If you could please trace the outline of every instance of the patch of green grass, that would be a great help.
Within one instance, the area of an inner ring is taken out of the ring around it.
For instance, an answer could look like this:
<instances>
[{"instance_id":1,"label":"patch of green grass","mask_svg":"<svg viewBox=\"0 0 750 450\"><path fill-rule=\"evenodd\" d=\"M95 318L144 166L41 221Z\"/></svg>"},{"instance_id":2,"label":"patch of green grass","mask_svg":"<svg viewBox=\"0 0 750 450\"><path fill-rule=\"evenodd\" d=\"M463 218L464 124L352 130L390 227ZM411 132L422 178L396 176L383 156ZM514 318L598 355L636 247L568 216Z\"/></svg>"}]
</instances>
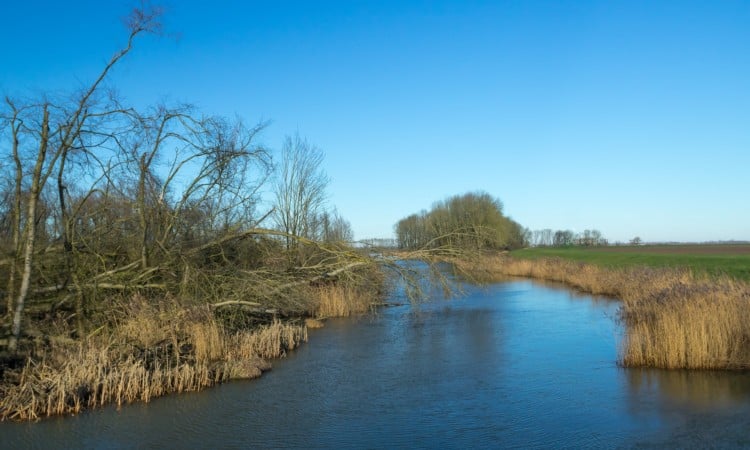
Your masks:
<instances>
[{"instance_id":1,"label":"patch of green grass","mask_svg":"<svg viewBox=\"0 0 750 450\"><path fill-rule=\"evenodd\" d=\"M750 252L737 252L728 246L726 252L717 251L713 252L704 252L700 245L692 246L676 246L672 248L665 246L622 247L618 246L603 247L529 248L513 251L511 255L518 258L535 259L546 257L556 257L608 267L624 267L641 266L687 268L697 274L704 273L711 275L725 275L750 282Z\"/></svg>"}]
</instances>

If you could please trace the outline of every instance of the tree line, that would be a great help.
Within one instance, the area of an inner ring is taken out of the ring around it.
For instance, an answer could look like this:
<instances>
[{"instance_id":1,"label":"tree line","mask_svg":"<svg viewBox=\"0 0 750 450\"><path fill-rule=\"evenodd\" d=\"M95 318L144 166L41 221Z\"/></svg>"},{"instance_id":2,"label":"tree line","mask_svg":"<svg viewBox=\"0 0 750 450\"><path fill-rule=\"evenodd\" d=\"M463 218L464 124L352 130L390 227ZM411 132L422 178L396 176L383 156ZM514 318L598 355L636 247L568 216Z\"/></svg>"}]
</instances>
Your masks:
<instances>
[{"instance_id":1,"label":"tree line","mask_svg":"<svg viewBox=\"0 0 750 450\"><path fill-rule=\"evenodd\" d=\"M593 229L587 229L580 233L576 233L570 230L563 230L541 229L541 230L526 231L526 238L530 246L544 247L587 246L605 246L609 244L608 240L604 238L599 230Z\"/></svg>"},{"instance_id":2,"label":"tree line","mask_svg":"<svg viewBox=\"0 0 750 450\"><path fill-rule=\"evenodd\" d=\"M461 195L457 195L435 203L430 210L411 215L400 220L395 226L398 247L409 250L438 247L477 250L493 250L521 248L526 245L524 230L518 223L503 214L503 203L486 192L471 192Z\"/></svg>"}]
</instances>

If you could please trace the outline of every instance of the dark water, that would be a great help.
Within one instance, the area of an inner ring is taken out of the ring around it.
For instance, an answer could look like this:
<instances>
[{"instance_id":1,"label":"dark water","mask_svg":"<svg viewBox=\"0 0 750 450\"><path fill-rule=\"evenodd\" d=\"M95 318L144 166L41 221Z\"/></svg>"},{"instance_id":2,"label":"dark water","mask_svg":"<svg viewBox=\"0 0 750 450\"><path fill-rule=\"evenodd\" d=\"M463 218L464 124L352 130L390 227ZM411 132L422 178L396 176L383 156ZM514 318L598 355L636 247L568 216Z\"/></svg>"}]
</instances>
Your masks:
<instances>
[{"instance_id":1,"label":"dark water","mask_svg":"<svg viewBox=\"0 0 750 450\"><path fill-rule=\"evenodd\" d=\"M437 300L415 309L408 306L384 309L375 317L329 321L324 329L310 331L310 342L274 365L274 369L258 380L233 382L203 392L159 399L147 405L135 404L117 411L113 408L31 424L0 424L1 447L8 448L416 448L643 447L750 448L750 374L711 372L677 372L623 369L616 365L619 328L613 319L619 303L525 281L512 281L469 292L462 299Z\"/></svg>"}]
</instances>

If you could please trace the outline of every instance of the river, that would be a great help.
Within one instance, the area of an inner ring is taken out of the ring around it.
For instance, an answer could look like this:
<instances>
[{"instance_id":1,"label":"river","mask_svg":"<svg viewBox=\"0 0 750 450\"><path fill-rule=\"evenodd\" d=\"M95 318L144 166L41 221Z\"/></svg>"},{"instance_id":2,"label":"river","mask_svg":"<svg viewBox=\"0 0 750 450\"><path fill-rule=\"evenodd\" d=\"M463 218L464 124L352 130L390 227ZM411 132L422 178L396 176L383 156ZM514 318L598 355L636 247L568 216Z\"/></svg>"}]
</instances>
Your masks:
<instances>
[{"instance_id":1,"label":"river","mask_svg":"<svg viewBox=\"0 0 750 450\"><path fill-rule=\"evenodd\" d=\"M274 364L274 369L259 379L233 382L200 392L163 398L118 409L111 407L71 417L47 419L37 423L0 423L3 448L272 448L438 448L725 447L750 447L750 373L668 371L620 368L616 363L621 331L615 317L620 303L526 280L512 280L483 288L471 287L459 298L381 309L377 314L361 318L328 320L324 329L310 330L309 342Z\"/></svg>"}]
</instances>

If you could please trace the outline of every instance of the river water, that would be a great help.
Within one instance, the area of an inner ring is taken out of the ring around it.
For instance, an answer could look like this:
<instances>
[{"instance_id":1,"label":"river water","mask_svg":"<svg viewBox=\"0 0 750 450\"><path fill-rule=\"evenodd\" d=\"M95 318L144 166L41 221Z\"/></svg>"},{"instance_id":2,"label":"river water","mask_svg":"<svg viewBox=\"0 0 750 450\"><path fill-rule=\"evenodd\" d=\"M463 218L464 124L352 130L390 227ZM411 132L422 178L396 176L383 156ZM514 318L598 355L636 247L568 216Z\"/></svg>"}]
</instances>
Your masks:
<instances>
[{"instance_id":1,"label":"river water","mask_svg":"<svg viewBox=\"0 0 750 450\"><path fill-rule=\"evenodd\" d=\"M517 279L483 288L468 288L461 298L381 309L374 317L329 320L323 329L309 331L310 342L274 364L273 370L257 380L232 382L201 392L162 398L149 403L88 412L75 417L47 419L38 423L0 424L1 448L16 448L519 448L542 447L581 448L648 447L750 448L750 373L660 371L622 368L616 364L620 330L615 319L619 302L575 293L563 288Z\"/></svg>"}]
</instances>

